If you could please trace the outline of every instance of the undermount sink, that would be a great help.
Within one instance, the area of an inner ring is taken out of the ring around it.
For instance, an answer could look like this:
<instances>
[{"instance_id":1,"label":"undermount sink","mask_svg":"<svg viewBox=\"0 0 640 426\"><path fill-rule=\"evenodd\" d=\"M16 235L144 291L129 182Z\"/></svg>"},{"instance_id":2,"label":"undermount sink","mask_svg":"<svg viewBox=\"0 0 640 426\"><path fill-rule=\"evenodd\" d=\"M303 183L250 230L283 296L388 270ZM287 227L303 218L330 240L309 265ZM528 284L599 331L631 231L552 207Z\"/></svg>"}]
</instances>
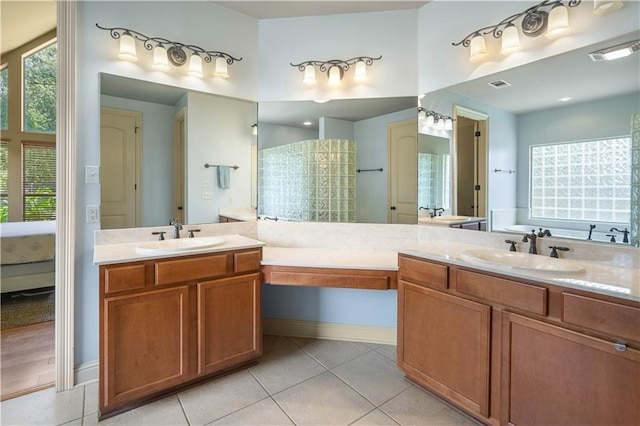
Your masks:
<instances>
[{"instance_id":1,"label":"undermount sink","mask_svg":"<svg viewBox=\"0 0 640 426\"><path fill-rule=\"evenodd\" d=\"M435 220L450 221L467 220L471 218L467 216L447 215L443 215L441 216L437 216L433 218Z\"/></svg>"},{"instance_id":2,"label":"undermount sink","mask_svg":"<svg viewBox=\"0 0 640 426\"><path fill-rule=\"evenodd\" d=\"M475 264L489 266L525 271L544 273L555 275L565 275L579 273L584 271L584 267L570 260L554 258L544 256L518 252L512 252L503 250L485 249L472 249L462 252L461 257L464 261Z\"/></svg>"},{"instance_id":3,"label":"undermount sink","mask_svg":"<svg viewBox=\"0 0 640 426\"><path fill-rule=\"evenodd\" d=\"M170 239L158 241L151 241L138 243L135 248L135 251L139 254L149 255L158 254L179 252L203 249L216 246L225 242L223 237L212 237L189 238L181 239Z\"/></svg>"}]
</instances>

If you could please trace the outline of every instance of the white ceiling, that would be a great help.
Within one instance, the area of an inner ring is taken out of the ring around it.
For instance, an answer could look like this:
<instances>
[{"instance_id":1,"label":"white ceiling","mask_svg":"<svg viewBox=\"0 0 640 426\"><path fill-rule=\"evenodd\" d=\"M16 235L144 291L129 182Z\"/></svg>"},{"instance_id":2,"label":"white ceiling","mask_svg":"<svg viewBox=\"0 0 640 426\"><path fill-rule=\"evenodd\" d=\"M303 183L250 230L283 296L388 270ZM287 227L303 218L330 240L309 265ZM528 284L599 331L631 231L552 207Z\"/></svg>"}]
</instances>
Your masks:
<instances>
[{"instance_id":1,"label":"white ceiling","mask_svg":"<svg viewBox=\"0 0 640 426\"><path fill-rule=\"evenodd\" d=\"M430 1L368 1L364 0L354 1L341 1L335 0L325 1L236 1L211 1L214 3L228 8L245 15L258 19L269 19L328 15L373 12L414 9L418 9Z\"/></svg>"},{"instance_id":2,"label":"white ceiling","mask_svg":"<svg viewBox=\"0 0 640 426\"><path fill-rule=\"evenodd\" d=\"M4 54L22 45L27 42L56 28L56 4L54 0L34 1L25 0L17 1L2 0L0 3L1 26L1 35L0 52Z\"/></svg>"}]
</instances>

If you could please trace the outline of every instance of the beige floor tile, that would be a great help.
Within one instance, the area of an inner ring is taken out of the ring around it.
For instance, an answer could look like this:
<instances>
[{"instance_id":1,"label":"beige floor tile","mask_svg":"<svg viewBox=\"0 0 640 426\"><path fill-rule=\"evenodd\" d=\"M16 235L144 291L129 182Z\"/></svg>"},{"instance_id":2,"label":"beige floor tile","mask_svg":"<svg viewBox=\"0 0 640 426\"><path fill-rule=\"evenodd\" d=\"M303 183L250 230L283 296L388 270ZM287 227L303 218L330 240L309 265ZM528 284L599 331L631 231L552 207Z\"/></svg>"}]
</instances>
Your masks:
<instances>
[{"instance_id":1,"label":"beige floor tile","mask_svg":"<svg viewBox=\"0 0 640 426\"><path fill-rule=\"evenodd\" d=\"M77 419L76 419L66 423L64 423L61 425L58 426L82 426L83 424L83 418L79 418Z\"/></svg>"},{"instance_id":2,"label":"beige floor tile","mask_svg":"<svg viewBox=\"0 0 640 426\"><path fill-rule=\"evenodd\" d=\"M363 417L351 424L354 426L385 426L387 425L396 426L399 424L378 409L377 409Z\"/></svg>"},{"instance_id":3,"label":"beige floor tile","mask_svg":"<svg viewBox=\"0 0 640 426\"><path fill-rule=\"evenodd\" d=\"M385 356L394 362L397 362L397 346L393 345L381 345L381 347L375 349L377 352Z\"/></svg>"},{"instance_id":4,"label":"beige floor tile","mask_svg":"<svg viewBox=\"0 0 640 426\"><path fill-rule=\"evenodd\" d=\"M308 344L313 342L317 340L316 339L301 337L288 337L289 340L299 347L303 347Z\"/></svg>"},{"instance_id":5,"label":"beige floor tile","mask_svg":"<svg viewBox=\"0 0 640 426\"><path fill-rule=\"evenodd\" d=\"M209 423L263 399L268 395L255 378L246 370L242 371L205 383L195 388L184 391L178 394L184 410L191 425L201 425Z\"/></svg>"},{"instance_id":6,"label":"beige floor tile","mask_svg":"<svg viewBox=\"0 0 640 426\"><path fill-rule=\"evenodd\" d=\"M249 370L269 393L272 395L301 382L318 375L326 371L324 367L303 351L297 348L293 350L280 350L269 353L262 357L258 365L249 369Z\"/></svg>"},{"instance_id":7,"label":"beige floor tile","mask_svg":"<svg viewBox=\"0 0 640 426\"><path fill-rule=\"evenodd\" d=\"M404 376L401 371L397 369L393 361L376 352L372 351L339 366L332 370L335 374L376 406L381 404L397 395L412 385L404 378Z\"/></svg>"},{"instance_id":8,"label":"beige floor tile","mask_svg":"<svg viewBox=\"0 0 640 426\"><path fill-rule=\"evenodd\" d=\"M87 426L100 425L118 425L129 426L147 425L151 426L172 425L189 425L176 395L172 395L165 398L139 407L123 413L98 422L97 413L92 414L84 417L83 425Z\"/></svg>"},{"instance_id":9,"label":"beige floor tile","mask_svg":"<svg viewBox=\"0 0 640 426\"><path fill-rule=\"evenodd\" d=\"M258 425L262 426L281 425L294 425L291 421L278 405L274 402L272 398L268 397L258 402L218 420L210 425L234 425L251 426Z\"/></svg>"},{"instance_id":10,"label":"beige floor tile","mask_svg":"<svg viewBox=\"0 0 640 426\"><path fill-rule=\"evenodd\" d=\"M278 404L297 425L347 425L358 419L375 408L367 400L347 386L329 371L284 391L273 397Z\"/></svg>"},{"instance_id":11,"label":"beige floor tile","mask_svg":"<svg viewBox=\"0 0 640 426\"><path fill-rule=\"evenodd\" d=\"M431 426L442 425L450 426L461 425L475 425L479 424L471 418L458 412L434 396L423 390L415 386L411 386L405 391L391 400L379 407L384 413L402 425L427 425Z\"/></svg>"},{"instance_id":12,"label":"beige floor tile","mask_svg":"<svg viewBox=\"0 0 640 426\"><path fill-rule=\"evenodd\" d=\"M345 341L318 339L310 342L302 347L302 349L327 368L331 369L339 365L357 357L372 350L362 343Z\"/></svg>"},{"instance_id":13,"label":"beige floor tile","mask_svg":"<svg viewBox=\"0 0 640 426\"><path fill-rule=\"evenodd\" d=\"M84 415L86 416L90 414L98 412L99 404L98 400L99 396L99 391L98 382L96 382L85 385L84 410Z\"/></svg>"},{"instance_id":14,"label":"beige floor tile","mask_svg":"<svg viewBox=\"0 0 640 426\"><path fill-rule=\"evenodd\" d=\"M82 387L78 387L68 391L62 392L56 392L54 387L47 389L4 401L0 405L0 424L5 425L39 425L44 424L49 425L53 424L57 425L65 423L82 417L84 391Z\"/></svg>"},{"instance_id":15,"label":"beige floor tile","mask_svg":"<svg viewBox=\"0 0 640 426\"><path fill-rule=\"evenodd\" d=\"M287 349L294 349L298 347L288 338L284 336L263 335L263 355L276 350Z\"/></svg>"},{"instance_id":16,"label":"beige floor tile","mask_svg":"<svg viewBox=\"0 0 640 426\"><path fill-rule=\"evenodd\" d=\"M385 345L382 344L376 343L365 342L361 342L365 345L372 349L376 349Z\"/></svg>"}]
</instances>

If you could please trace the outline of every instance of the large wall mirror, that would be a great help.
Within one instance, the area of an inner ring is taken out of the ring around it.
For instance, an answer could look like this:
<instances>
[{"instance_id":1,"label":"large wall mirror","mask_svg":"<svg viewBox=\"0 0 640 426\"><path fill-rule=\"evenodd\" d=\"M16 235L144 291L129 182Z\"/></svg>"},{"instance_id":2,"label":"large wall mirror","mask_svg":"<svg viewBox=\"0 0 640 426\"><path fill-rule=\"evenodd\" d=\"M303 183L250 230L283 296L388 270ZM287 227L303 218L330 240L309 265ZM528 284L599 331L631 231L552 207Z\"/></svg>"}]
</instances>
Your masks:
<instances>
[{"instance_id":1,"label":"large wall mirror","mask_svg":"<svg viewBox=\"0 0 640 426\"><path fill-rule=\"evenodd\" d=\"M523 233L542 227L550 230L555 236L611 242L613 234L617 242L624 243L624 230L634 226L630 221L632 206L639 206L631 190L631 173L638 173L638 165L631 162L631 131L632 115L640 112L640 57L637 53L612 61L592 61L589 53L640 38L639 31L617 38L427 94L420 98L421 107L456 118L452 130L427 128L420 119L420 132L434 144L446 140L451 150L450 187L446 183L447 176L439 176L438 190L428 202L451 210L451 214L468 214L453 201L454 194L475 189L467 184L464 189L457 173L468 169L467 160L478 154L478 147L462 151L454 151L463 121L455 113L457 108L472 110L486 115L488 140L484 172L487 186L486 209L492 230ZM444 161L438 166L442 171L447 164L445 149L436 154ZM446 194L440 202L439 193Z\"/></svg>"},{"instance_id":2,"label":"large wall mirror","mask_svg":"<svg viewBox=\"0 0 640 426\"><path fill-rule=\"evenodd\" d=\"M256 212L256 136L251 133L257 118L256 102L215 95L103 73L100 77L101 128L100 137L101 229L167 225L172 217L177 217L182 223L189 224L219 222L220 211L232 209ZM223 170L219 173L220 166L232 166Z\"/></svg>"},{"instance_id":3,"label":"large wall mirror","mask_svg":"<svg viewBox=\"0 0 640 426\"><path fill-rule=\"evenodd\" d=\"M261 102L258 108L258 212L261 218L296 221L392 223L417 223L416 154L417 140L416 97L334 100L318 102L313 101Z\"/></svg>"}]
</instances>

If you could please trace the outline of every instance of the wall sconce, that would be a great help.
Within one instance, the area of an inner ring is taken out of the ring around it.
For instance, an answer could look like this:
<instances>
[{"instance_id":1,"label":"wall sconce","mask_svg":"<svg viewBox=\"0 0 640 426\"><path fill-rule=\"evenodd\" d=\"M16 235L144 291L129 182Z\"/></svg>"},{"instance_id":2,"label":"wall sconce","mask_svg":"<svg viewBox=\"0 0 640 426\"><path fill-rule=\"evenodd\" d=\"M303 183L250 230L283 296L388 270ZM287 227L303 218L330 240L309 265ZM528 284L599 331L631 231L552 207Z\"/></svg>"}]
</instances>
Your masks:
<instances>
[{"instance_id":1,"label":"wall sconce","mask_svg":"<svg viewBox=\"0 0 640 426\"><path fill-rule=\"evenodd\" d=\"M367 77L366 67L372 65L374 61L382 59L382 55L376 58L362 56L344 60L315 61L317 60L306 61L296 64L290 63L291 66L296 67L302 72L304 72L303 83L306 85L313 85L317 83L315 70L317 66L320 72L326 72L328 76L328 84L332 86L339 86L343 77L345 72L349 70L351 66L355 65L354 80L359 81L366 81Z\"/></svg>"},{"instance_id":2,"label":"wall sconce","mask_svg":"<svg viewBox=\"0 0 640 426\"><path fill-rule=\"evenodd\" d=\"M438 130L446 130L448 131L453 130L453 121L454 119L450 116L446 116L440 113L434 111L428 110L422 107L418 107L418 115L423 112L425 115L426 127L431 128Z\"/></svg>"},{"instance_id":3,"label":"wall sconce","mask_svg":"<svg viewBox=\"0 0 640 426\"><path fill-rule=\"evenodd\" d=\"M560 0L545 0L540 3L521 12L508 17L496 24L473 31L460 41L451 45L456 46L470 47L470 61L474 63L480 62L488 56L484 36L490 34L495 38L501 38L501 54L508 55L520 49L519 32L529 37L536 37L544 33L547 38L554 39L569 33L570 29L568 17L568 7L574 7L580 4L582 0L571 0L564 2ZM600 15L618 9L622 6L622 0L596 0L594 4L594 14ZM516 21L521 18L520 31L516 25Z\"/></svg>"},{"instance_id":4,"label":"wall sconce","mask_svg":"<svg viewBox=\"0 0 640 426\"><path fill-rule=\"evenodd\" d=\"M224 52L216 51L207 51L198 46L185 44L158 37L149 37L136 31L124 28L115 27L113 28L103 27L96 23L97 28L108 31L113 39L120 39L120 51L118 55L120 59L131 61L137 61L136 40L141 41L146 50L153 50L153 61L152 68L161 71L169 71L169 64L176 66L186 65L188 58L188 75L203 78L202 62L211 63L214 58L215 70L213 76L225 79L229 77L227 66L243 59L236 58ZM189 52L191 57L187 58Z\"/></svg>"},{"instance_id":5,"label":"wall sconce","mask_svg":"<svg viewBox=\"0 0 640 426\"><path fill-rule=\"evenodd\" d=\"M251 125L252 130L252 134L253 136L257 136L258 132L258 125L257 123L253 123L255 124Z\"/></svg>"}]
</instances>

